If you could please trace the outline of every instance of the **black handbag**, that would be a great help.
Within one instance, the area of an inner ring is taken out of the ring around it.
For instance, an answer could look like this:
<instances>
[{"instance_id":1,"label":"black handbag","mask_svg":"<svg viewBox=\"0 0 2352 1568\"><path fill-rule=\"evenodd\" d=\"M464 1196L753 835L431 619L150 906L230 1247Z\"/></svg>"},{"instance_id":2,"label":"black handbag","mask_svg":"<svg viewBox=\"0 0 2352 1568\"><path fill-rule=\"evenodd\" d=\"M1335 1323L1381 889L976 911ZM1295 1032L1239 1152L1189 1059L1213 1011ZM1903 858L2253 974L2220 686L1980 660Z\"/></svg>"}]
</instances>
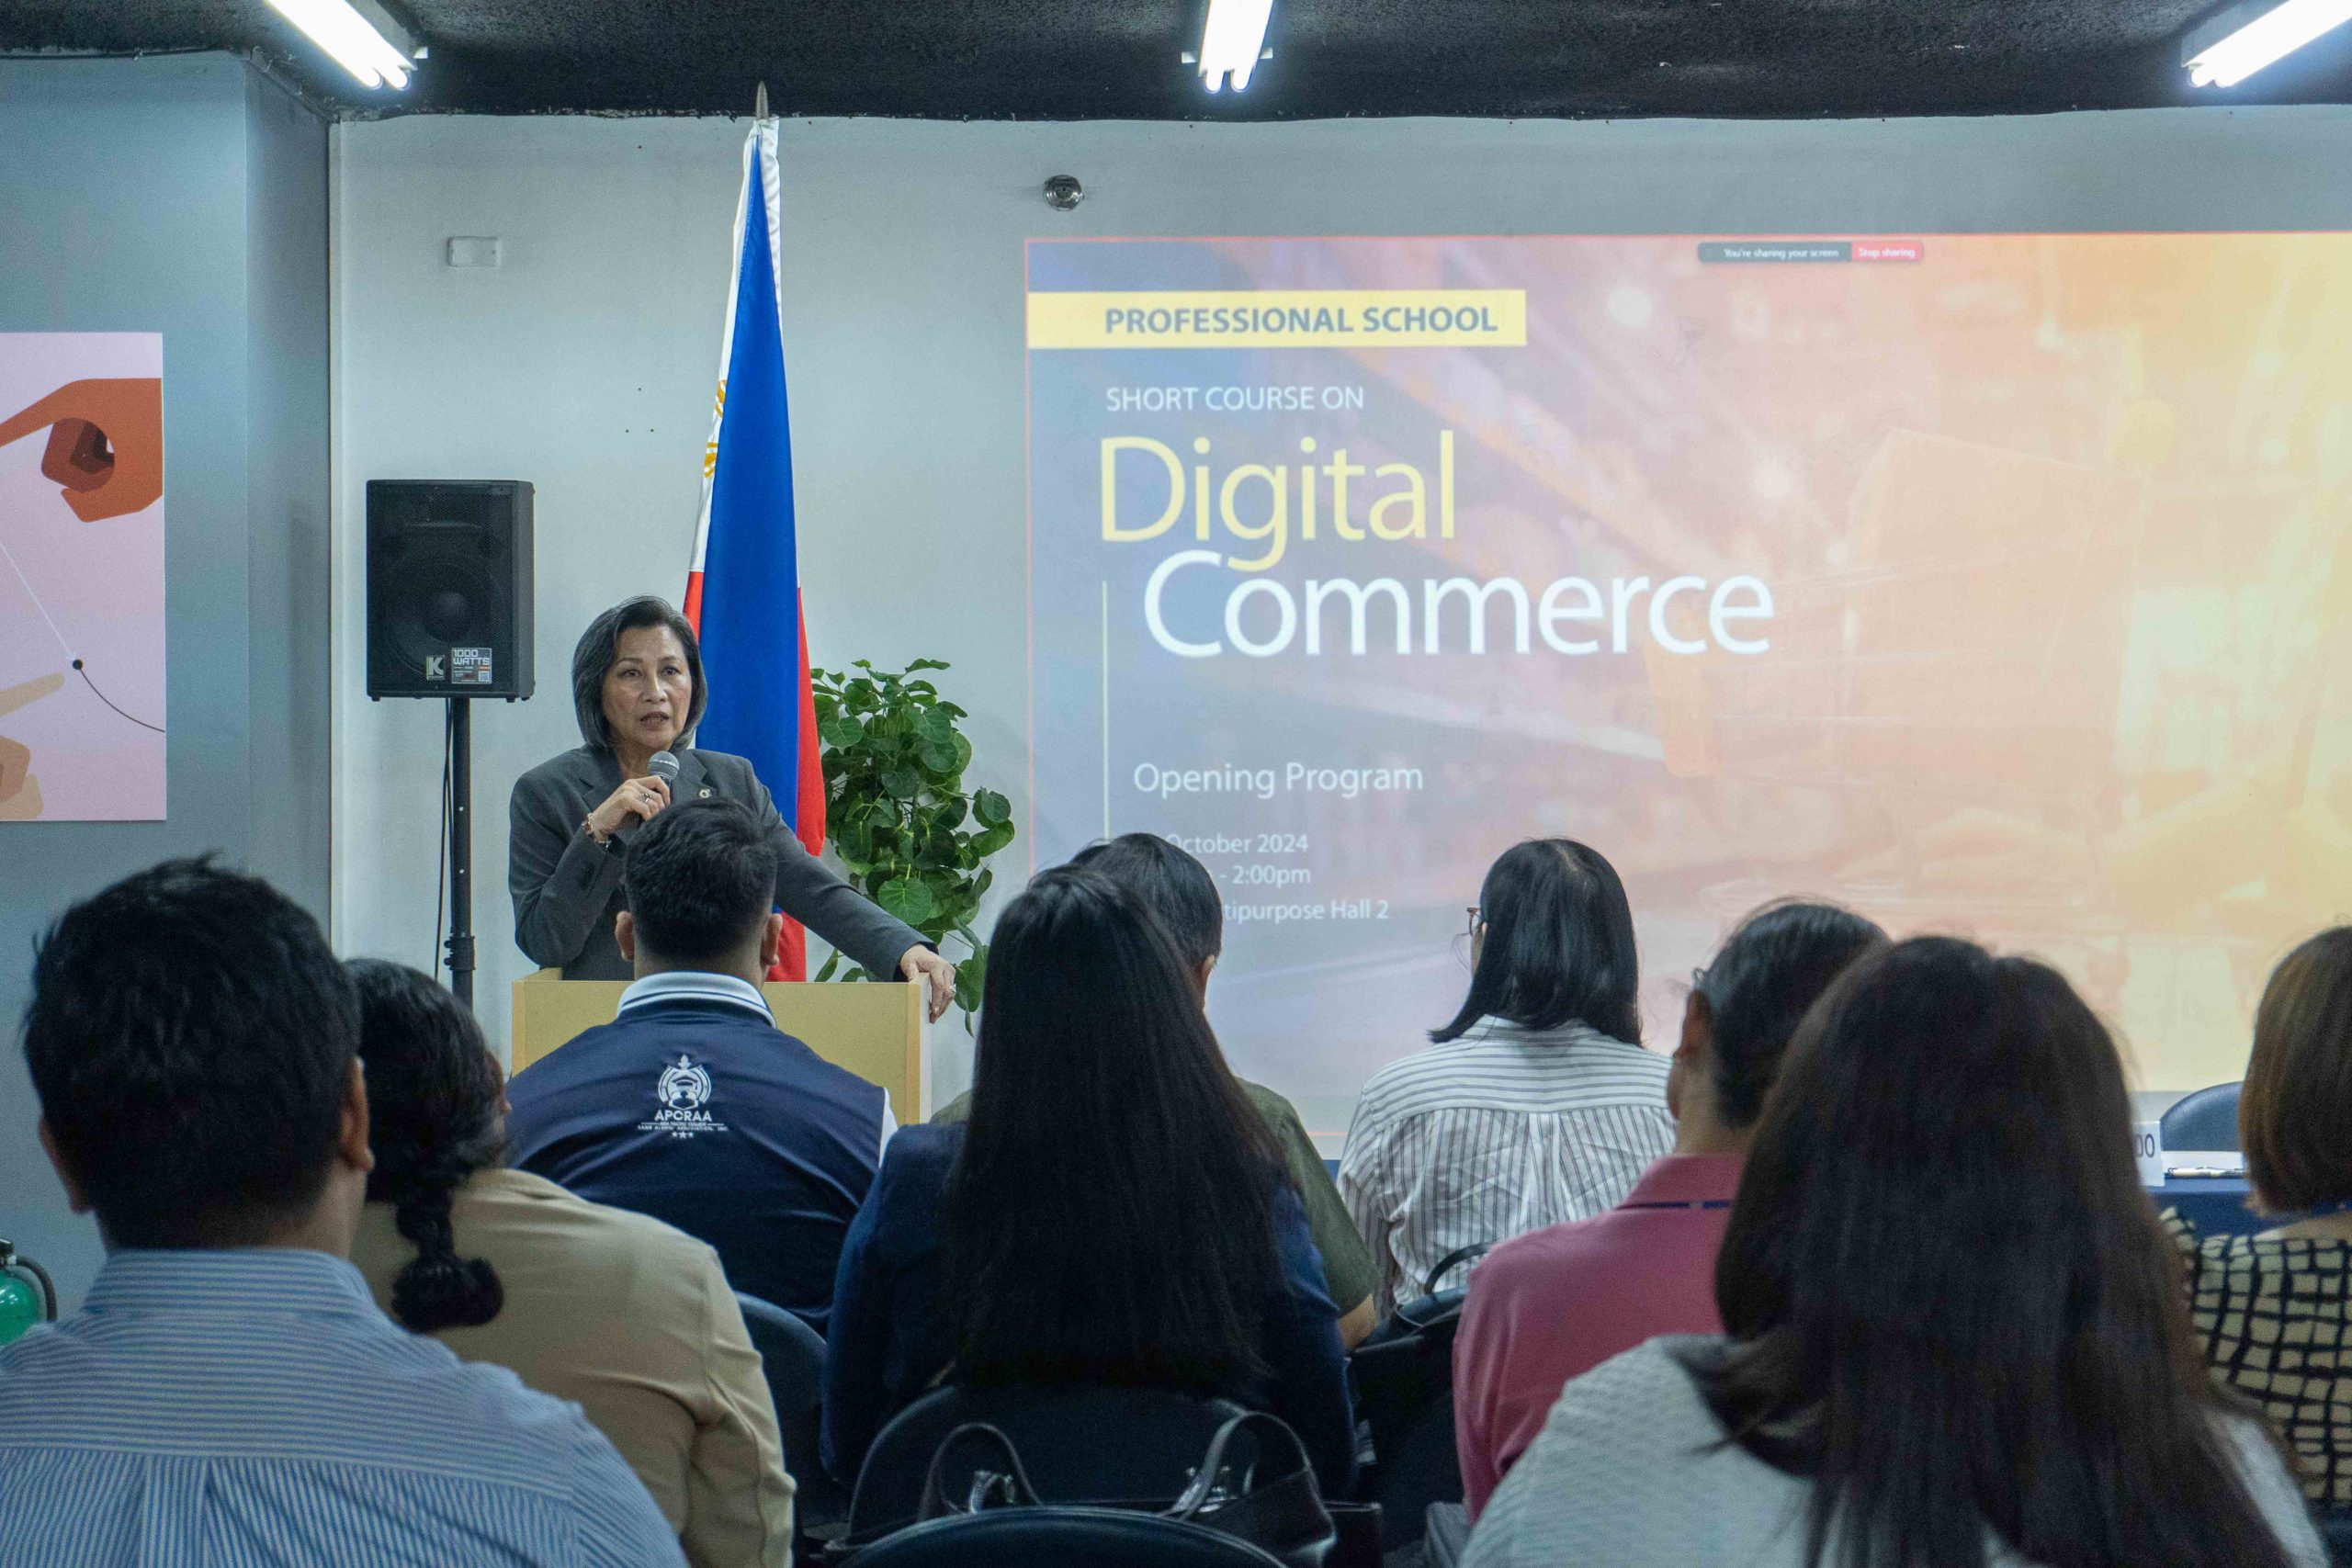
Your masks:
<instances>
[{"instance_id":1,"label":"black handbag","mask_svg":"<svg viewBox=\"0 0 2352 1568\"><path fill-rule=\"evenodd\" d=\"M1385 1460L1396 1457L1381 1451L1385 1437L1392 1447L1428 1407L1449 1395L1452 1388L1452 1349L1466 1298L1466 1285L1441 1292L1434 1287L1453 1268L1484 1256L1491 1243L1457 1248L1440 1260L1423 1282L1423 1292L1418 1299L1398 1304L1393 1315L1350 1357L1361 1411L1373 1428L1375 1452Z\"/></svg>"},{"instance_id":2,"label":"black handbag","mask_svg":"<svg viewBox=\"0 0 2352 1568\"><path fill-rule=\"evenodd\" d=\"M1253 1412L1228 1418L1218 1429L1182 1493L1172 1502L1109 1500L1048 1505L1039 1500L1012 1441L998 1427L971 1422L952 1431L936 1450L927 1476L917 1522L1002 1507L1050 1506L1061 1512L1071 1509L1140 1512L1195 1525L1258 1547L1290 1568L1325 1568L1338 1538L1337 1526L1323 1502L1309 1459L1292 1429L1272 1416ZM975 1470L963 1497L955 1500L945 1495L945 1476L954 1455L977 1445L988 1448L998 1468ZM1229 1450L1245 1429L1258 1443L1257 1459L1236 1483Z\"/></svg>"}]
</instances>

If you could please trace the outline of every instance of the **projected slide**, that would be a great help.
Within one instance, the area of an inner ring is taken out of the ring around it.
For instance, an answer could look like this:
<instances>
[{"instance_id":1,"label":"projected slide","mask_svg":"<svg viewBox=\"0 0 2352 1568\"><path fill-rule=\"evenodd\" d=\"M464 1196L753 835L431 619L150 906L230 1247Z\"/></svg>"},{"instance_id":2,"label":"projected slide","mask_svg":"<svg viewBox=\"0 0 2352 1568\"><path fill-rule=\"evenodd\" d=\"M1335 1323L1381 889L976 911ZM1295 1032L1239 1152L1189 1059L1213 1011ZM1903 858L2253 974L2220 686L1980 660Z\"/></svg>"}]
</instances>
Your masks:
<instances>
[{"instance_id":1,"label":"projected slide","mask_svg":"<svg viewBox=\"0 0 2352 1568\"><path fill-rule=\"evenodd\" d=\"M1491 858L1522 836L1571 835L1601 849L1624 873L1638 919L1649 1043L1668 1047L1690 974L1742 911L1784 893L1833 897L1903 932L1957 931L2059 964L2125 1037L2141 1088L2178 1090L2240 1077L2258 986L2291 938L2352 912L2352 700L2344 682L2352 472L2352 235L2277 234L1035 242L1027 261L1034 844L1042 864L1108 832L1156 830L1196 852L1224 888L1228 939L1211 1008L1237 1069L1295 1096L1316 1132L1337 1135L1362 1080L1452 1014L1467 981L1466 913Z\"/></svg>"}]
</instances>

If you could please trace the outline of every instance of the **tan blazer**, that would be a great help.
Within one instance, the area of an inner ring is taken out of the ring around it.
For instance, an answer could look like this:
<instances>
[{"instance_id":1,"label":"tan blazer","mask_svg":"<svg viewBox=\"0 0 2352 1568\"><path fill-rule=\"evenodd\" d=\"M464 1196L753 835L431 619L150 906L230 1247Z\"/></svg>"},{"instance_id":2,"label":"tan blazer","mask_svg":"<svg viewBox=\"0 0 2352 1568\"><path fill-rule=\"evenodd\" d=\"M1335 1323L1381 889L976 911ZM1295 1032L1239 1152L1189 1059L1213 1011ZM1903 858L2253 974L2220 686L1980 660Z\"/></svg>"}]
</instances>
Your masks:
<instances>
[{"instance_id":1,"label":"tan blazer","mask_svg":"<svg viewBox=\"0 0 2352 1568\"><path fill-rule=\"evenodd\" d=\"M714 1250L668 1225L639 1214L589 1202L540 1178L517 1170L477 1172L455 1197L453 1226L458 1254L488 1258L503 1280L505 1305L491 1324L444 1331L436 1336L462 1359L508 1367L530 1388L579 1404L640 1477L696 1568L781 1568L789 1561L793 1493L761 1363ZM395 1226L390 1204L366 1204L352 1257L389 1314L393 1280L415 1251Z\"/></svg>"}]
</instances>

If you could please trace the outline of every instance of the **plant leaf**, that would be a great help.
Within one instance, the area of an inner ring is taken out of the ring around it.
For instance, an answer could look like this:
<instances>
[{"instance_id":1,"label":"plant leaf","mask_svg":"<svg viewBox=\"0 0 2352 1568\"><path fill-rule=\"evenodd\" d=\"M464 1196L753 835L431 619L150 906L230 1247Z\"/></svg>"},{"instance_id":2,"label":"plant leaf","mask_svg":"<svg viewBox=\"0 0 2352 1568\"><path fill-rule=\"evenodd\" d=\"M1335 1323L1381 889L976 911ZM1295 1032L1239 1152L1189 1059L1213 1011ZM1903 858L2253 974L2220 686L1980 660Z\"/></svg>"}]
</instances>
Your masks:
<instances>
[{"instance_id":1,"label":"plant leaf","mask_svg":"<svg viewBox=\"0 0 2352 1568\"><path fill-rule=\"evenodd\" d=\"M972 953L958 964L956 991L957 1005L970 1013L978 1009L984 990L988 956L987 948L975 942Z\"/></svg>"},{"instance_id":2,"label":"plant leaf","mask_svg":"<svg viewBox=\"0 0 2352 1568\"><path fill-rule=\"evenodd\" d=\"M876 894L876 902L888 913L910 925L917 925L932 917L935 907L932 890L922 882L900 875L882 885Z\"/></svg>"},{"instance_id":3,"label":"plant leaf","mask_svg":"<svg viewBox=\"0 0 2352 1568\"><path fill-rule=\"evenodd\" d=\"M876 669L870 660L857 660L844 672L812 670L829 811L835 827L835 852L854 884L888 912L934 941L957 933L973 955L959 966L957 998L969 1029L983 990L987 952L972 928L995 876L983 862L1012 841L1016 833L1009 797L992 789L966 790L965 775L974 758L974 744L957 727L968 712L943 696L923 673L950 668L943 660L921 659L898 671ZM855 980L870 977L835 954L820 977Z\"/></svg>"}]
</instances>

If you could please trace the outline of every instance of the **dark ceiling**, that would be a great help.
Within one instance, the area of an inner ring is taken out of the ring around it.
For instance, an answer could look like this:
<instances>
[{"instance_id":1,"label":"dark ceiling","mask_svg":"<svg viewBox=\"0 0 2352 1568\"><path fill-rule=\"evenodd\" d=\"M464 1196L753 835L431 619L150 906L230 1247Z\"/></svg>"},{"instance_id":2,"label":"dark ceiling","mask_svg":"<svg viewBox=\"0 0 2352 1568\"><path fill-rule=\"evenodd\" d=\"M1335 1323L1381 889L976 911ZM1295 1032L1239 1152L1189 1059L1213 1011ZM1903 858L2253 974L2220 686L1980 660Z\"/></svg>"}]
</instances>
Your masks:
<instances>
[{"instance_id":1,"label":"dark ceiling","mask_svg":"<svg viewBox=\"0 0 2352 1568\"><path fill-rule=\"evenodd\" d=\"M407 93L362 91L260 0L0 0L0 50L124 52L212 47L253 51L312 94L356 114L426 111L746 114L763 78L777 113L1005 118L1297 118L1374 115L1847 117L2028 112L2233 102L2343 102L2352 99L2352 28L2345 28L2230 92L2192 91L2180 66L2180 35L2216 8L2211 0L1275 0L1268 60L1246 94L1208 96L1178 55L1197 42L1203 0L405 0L392 6L431 50Z\"/></svg>"}]
</instances>

